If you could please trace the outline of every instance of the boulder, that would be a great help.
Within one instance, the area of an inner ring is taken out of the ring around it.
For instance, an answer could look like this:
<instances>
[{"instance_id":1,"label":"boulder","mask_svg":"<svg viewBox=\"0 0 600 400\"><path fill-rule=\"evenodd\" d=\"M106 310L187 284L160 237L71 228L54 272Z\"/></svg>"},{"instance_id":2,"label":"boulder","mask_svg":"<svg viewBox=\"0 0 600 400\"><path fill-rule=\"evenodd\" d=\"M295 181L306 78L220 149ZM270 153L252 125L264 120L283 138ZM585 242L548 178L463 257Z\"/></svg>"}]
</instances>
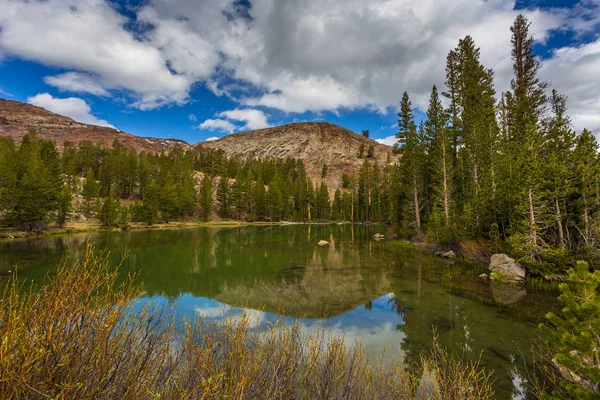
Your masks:
<instances>
[{"instance_id":1,"label":"boulder","mask_svg":"<svg viewBox=\"0 0 600 400\"><path fill-rule=\"evenodd\" d=\"M485 280L489 279L488 278L488 275L484 273L483 273L479 275L479 278Z\"/></svg>"},{"instance_id":2,"label":"boulder","mask_svg":"<svg viewBox=\"0 0 600 400\"><path fill-rule=\"evenodd\" d=\"M375 239L384 239L385 237L385 235L378 233L377 232L374 236Z\"/></svg>"},{"instance_id":3,"label":"boulder","mask_svg":"<svg viewBox=\"0 0 600 400\"><path fill-rule=\"evenodd\" d=\"M329 242L324 240L320 240L317 244L319 246L325 246L329 244Z\"/></svg>"},{"instance_id":4,"label":"boulder","mask_svg":"<svg viewBox=\"0 0 600 400\"><path fill-rule=\"evenodd\" d=\"M491 277L503 282L523 284L525 282L526 272L524 268L517 262L506 254L493 254L490 260L489 270L492 271Z\"/></svg>"}]
</instances>

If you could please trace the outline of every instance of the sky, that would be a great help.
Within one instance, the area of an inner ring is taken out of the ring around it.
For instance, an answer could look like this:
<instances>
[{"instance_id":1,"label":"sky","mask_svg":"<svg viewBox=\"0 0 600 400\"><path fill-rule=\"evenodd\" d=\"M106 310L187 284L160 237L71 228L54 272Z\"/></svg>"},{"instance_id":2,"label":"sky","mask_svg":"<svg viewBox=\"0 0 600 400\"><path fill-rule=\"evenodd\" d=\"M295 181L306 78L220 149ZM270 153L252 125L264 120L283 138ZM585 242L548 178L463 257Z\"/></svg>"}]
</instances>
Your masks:
<instances>
[{"instance_id":1,"label":"sky","mask_svg":"<svg viewBox=\"0 0 600 400\"><path fill-rule=\"evenodd\" d=\"M81 122L113 127L137 135L181 139L194 143L217 138L233 132L264 128L297 121L328 121L358 132L369 129L371 137L392 145L394 141L399 100L405 90L410 94L417 120L423 119L432 85L444 90L445 56L466 35L471 35L481 50L481 63L495 71L495 88L498 95L511 87L510 27L517 14L524 13L532 24L530 30L536 41L535 50L542 62L540 76L567 97L574 130L588 129L600 134L600 0L531 0L525 1L485 0L195 0L0 0L0 97L34 104Z\"/></svg>"}]
</instances>

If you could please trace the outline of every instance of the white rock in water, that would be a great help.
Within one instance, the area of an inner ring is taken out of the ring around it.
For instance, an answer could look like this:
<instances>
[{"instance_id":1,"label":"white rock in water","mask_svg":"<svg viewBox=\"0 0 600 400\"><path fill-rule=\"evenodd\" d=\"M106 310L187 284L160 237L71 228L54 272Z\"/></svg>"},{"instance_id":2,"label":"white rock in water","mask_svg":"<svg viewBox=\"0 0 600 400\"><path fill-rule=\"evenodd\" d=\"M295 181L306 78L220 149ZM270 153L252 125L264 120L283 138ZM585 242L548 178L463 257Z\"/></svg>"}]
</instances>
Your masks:
<instances>
[{"instance_id":1,"label":"white rock in water","mask_svg":"<svg viewBox=\"0 0 600 400\"><path fill-rule=\"evenodd\" d=\"M324 240L320 240L317 244L319 246L324 246L329 244L329 242Z\"/></svg>"}]
</instances>

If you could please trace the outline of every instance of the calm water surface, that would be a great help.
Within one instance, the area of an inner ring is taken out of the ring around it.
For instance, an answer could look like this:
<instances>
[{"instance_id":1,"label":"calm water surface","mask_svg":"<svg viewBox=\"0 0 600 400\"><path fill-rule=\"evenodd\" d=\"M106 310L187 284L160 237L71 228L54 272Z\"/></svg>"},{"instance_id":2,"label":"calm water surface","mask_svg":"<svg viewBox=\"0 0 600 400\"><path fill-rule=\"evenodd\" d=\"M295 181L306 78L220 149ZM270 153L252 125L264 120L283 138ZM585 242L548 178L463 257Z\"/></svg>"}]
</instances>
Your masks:
<instances>
[{"instance_id":1,"label":"calm water surface","mask_svg":"<svg viewBox=\"0 0 600 400\"><path fill-rule=\"evenodd\" d=\"M139 272L147 300L176 303L179 317L199 315L217 319L247 311L257 329L276 319L291 322L298 318L307 330L324 324L335 332L344 333L349 342L359 339L374 358L384 349L388 358L401 354L409 360L415 360L430 348L435 330L442 345L473 360L481 357L483 366L494 372L496 394L499 399L526 398L527 370L531 369L531 345L538 337L536 322L555 301L553 296L495 287L476 279L482 268L459 261L451 263L392 242L373 240L374 233L384 233L387 228L346 225L290 226L186 229L180 230L89 234L0 242L0 279L6 279L6 272L18 264L20 276L40 283L64 256L72 259L81 255L88 239L99 249L108 249L112 263L118 264L126 253L121 269L123 273ZM330 241L330 246L319 247L315 244L322 239ZM504 305L488 305L494 297Z\"/></svg>"}]
</instances>

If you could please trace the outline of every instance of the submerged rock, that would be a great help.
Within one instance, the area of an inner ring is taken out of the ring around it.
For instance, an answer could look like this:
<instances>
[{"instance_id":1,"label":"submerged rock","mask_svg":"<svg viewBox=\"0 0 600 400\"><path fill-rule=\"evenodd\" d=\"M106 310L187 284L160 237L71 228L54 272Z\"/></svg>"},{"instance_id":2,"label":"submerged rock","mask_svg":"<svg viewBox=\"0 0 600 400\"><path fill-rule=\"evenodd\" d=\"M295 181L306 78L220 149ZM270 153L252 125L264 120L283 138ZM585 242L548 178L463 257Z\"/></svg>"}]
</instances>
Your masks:
<instances>
[{"instance_id":1,"label":"submerged rock","mask_svg":"<svg viewBox=\"0 0 600 400\"><path fill-rule=\"evenodd\" d=\"M317 244L319 246L325 246L329 244L329 242L324 240L320 240Z\"/></svg>"},{"instance_id":2,"label":"submerged rock","mask_svg":"<svg viewBox=\"0 0 600 400\"><path fill-rule=\"evenodd\" d=\"M491 286L492 294L495 298L503 304L509 305L517 302L524 298L527 294L525 289L521 287L516 287L516 286L492 284Z\"/></svg>"},{"instance_id":3,"label":"submerged rock","mask_svg":"<svg viewBox=\"0 0 600 400\"><path fill-rule=\"evenodd\" d=\"M491 276L499 281L510 283L524 284L526 276L526 271L520 264L506 254L493 254L490 260L489 270L492 271Z\"/></svg>"}]
</instances>

